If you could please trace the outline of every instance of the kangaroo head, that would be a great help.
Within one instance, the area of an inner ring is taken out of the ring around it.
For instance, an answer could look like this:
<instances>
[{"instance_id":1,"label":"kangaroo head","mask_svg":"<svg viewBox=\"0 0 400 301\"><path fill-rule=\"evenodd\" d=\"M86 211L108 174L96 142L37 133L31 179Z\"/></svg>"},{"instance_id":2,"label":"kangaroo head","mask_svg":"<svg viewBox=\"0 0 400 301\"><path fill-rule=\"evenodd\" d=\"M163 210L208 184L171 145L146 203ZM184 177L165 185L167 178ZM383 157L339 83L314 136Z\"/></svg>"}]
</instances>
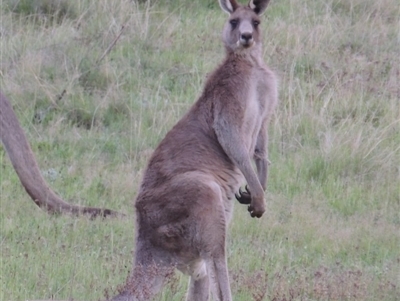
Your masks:
<instances>
[{"instance_id":1,"label":"kangaroo head","mask_svg":"<svg viewBox=\"0 0 400 301\"><path fill-rule=\"evenodd\" d=\"M250 49L257 45L260 45L261 40L259 26L260 22L261 22L259 17L265 10L270 0L250 0L247 6L239 5L236 0L219 0L220 5L223 10L229 14L229 18L225 25L223 32L223 41L228 51L236 52L245 50L246 49Z\"/></svg>"}]
</instances>

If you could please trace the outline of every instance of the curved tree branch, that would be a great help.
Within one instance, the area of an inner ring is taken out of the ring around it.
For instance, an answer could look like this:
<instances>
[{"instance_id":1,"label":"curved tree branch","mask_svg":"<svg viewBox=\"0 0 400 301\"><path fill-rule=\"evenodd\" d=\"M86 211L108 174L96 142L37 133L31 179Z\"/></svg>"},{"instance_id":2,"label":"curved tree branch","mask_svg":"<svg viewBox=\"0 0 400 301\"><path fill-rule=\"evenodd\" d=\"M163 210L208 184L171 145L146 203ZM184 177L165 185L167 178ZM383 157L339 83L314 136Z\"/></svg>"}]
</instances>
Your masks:
<instances>
[{"instance_id":1,"label":"curved tree branch","mask_svg":"<svg viewBox=\"0 0 400 301\"><path fill-rule=\"evenodd\" d=\"M109 209L90 207L85 207L69 204L59 197L49 186L43 177L41 173L28 141L22 129L10 103L0 90L0 139L4 146L14 168L23 186L36 205L50 213L67 213L75 215L87 215L92 218L100 216L102 217L111 216L111 217L124 216L124 214Z\"/></svg>"}]
</instances>

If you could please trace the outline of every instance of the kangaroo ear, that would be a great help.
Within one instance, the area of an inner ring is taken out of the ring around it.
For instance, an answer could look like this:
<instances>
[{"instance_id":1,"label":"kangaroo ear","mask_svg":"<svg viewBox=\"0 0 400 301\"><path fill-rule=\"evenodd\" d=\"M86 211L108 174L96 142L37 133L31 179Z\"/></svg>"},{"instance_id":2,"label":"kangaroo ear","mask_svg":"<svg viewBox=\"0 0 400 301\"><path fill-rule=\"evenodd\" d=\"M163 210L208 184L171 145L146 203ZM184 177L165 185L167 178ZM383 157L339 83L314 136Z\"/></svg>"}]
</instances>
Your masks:
<instances>
[{"instance_id":1,"label":"kangaroo ear","mask_svg":"<svg viewBox=\"0 0 400 301\"><path fill-rule=\"evenodd\" d=\"M264 13L270 1L271 0L250 0L248 5L256 14L260 15Z\"/></svg>"},{"instance_id":2,"label":"kangaroo ear","mask_svg":"<svg viewBox=\"0 0 400 301\"><path fill-rule=\"evenodd\" d=\"M232 14L239 6L236 0L219 0L219 3L222 9L229 14Z\"/></svg>"}]
</instances>

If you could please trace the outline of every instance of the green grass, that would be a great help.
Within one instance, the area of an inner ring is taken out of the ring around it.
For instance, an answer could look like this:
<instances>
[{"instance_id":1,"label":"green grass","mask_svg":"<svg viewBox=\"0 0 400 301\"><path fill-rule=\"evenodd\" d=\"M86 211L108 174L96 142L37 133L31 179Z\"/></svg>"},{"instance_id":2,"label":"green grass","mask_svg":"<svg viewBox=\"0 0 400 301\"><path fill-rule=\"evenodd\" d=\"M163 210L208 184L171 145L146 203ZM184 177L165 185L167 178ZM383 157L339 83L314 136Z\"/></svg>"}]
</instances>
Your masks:
<instances>
[{"instance_id":1,"label":"green grass","mask_svg":"<svg viewBox=\"0 0 400 301\"><path fill-rule=\"evenodd\" d=\"M97 300L113 294L125 280L130 268L134 243L134 215L133 204L147 160L159 141L197 98L207 75L224 56L220 38L225 16L215 1L155 0L150 2L91 0L67 1L25 1L3 0L0 9L1 89L10 99L32 146L43 174L54 190L71 203L112 208L127 213L129 217L121 220L90 220L65 216L49 216L34 205L21 186L4 150L0 146L0 247L0 300L58 299ZM270 127L270 158L272 162L267 195L268 211L261 220L250 219L245 207L237 204L229 233L228 256L234 301L343 300L398 300L400 293L400 61L399 19L400 7L397 0L374 1L370 0L284 0L272 2L263 19L264 37L264 59L280 77L280 103ZM184 300L188 278L178 273L156 300ZM109 54L98 62L124 25L123 33Z\"/></svg>"}]
</instances>

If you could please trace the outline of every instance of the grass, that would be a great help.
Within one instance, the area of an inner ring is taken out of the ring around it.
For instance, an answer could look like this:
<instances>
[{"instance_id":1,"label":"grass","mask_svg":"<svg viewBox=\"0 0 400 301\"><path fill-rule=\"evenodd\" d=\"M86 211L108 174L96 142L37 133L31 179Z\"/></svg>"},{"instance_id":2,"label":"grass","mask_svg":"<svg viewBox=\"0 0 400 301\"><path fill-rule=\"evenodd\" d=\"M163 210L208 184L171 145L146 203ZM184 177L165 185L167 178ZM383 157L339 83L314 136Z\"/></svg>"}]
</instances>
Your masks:
<instances>
[{"instance_id":1,"label":"grass","mask_svg":"<svg viewBox=\"0 0 400 301\"><path fill-rule=\"evenodd\" d=\"M130 268L134 239L134 213L132 205L147 161L157 143L196 99L207 75L223 57L220 35L226 15L220 11L216 1L108 1L104 0L54 1L41 0L31 1L2 0L0 13L1 88L10 99L28 137L46 179L61 196L73 203L107 207L126 212L130 218L119 220L90 220L65 216L49 216L34 205L22 188L4 150L0 146L0 207L0 300L57 299L96 300L113 293L125 280ZM237 204L228 240L228 256L234 301L343 300L397 300L400 293L400 31L398 0L373 1L369 0L284 0L272 2L263 20L265 60L280 77L280 103L270 128L270 159L272 163L267 193L268 211L260 221L251 219L245 209ZM184 300L188 277L177 273L157 300ZM123 33L109 54L99 60L123 27Z\"/></svg>"}]
</instances>

